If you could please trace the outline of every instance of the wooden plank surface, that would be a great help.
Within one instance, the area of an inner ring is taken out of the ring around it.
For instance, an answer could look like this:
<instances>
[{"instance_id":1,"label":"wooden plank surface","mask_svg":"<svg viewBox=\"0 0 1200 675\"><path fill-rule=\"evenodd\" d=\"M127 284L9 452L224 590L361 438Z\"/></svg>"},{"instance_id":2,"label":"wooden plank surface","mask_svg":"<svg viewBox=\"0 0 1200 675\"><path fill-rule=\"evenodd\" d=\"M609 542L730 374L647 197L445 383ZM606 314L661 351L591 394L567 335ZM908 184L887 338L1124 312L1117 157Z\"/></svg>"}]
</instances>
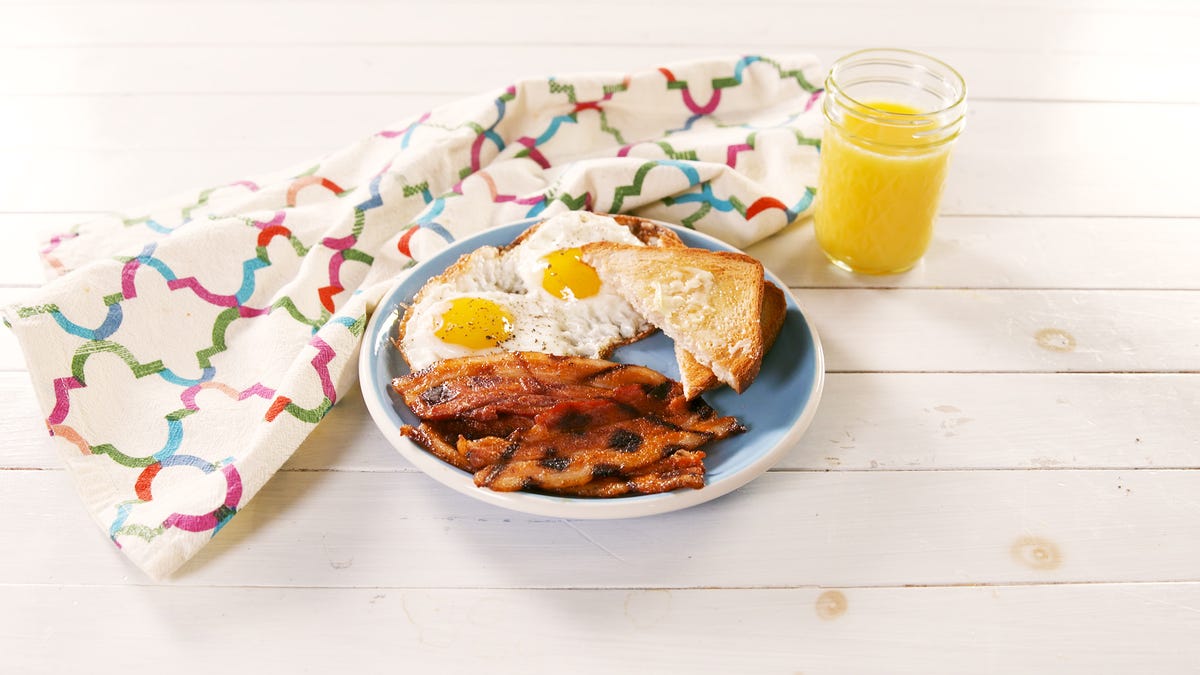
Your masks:
<instances>
[{"instance_id":1,"label":"wooden plank surface","mask_svg":"<svg viewBox=\"0 0 1200 675\"><path fill-rule=\"evenodd\" d=\"M539 591L386 588L348 589L102 587L0 587L0 604L13 610L0 616L0 648L18 673L46 673L49 662L91 672L97 654L112 650L111 638L94 626L119 626L144 662L171 663L174 674L209 673L236 660L237 668L267 672L299 659L290 644L305 644L300 672L391 672L421 663L466 671L607 673L635 668L640 672L761 673L961 673L965 664L974 672L1121 672L1188 673L1200 666L1200 651L1193 637L1200 628L1200 588L1191 583L957 588L622 590ZM267 626L290 641L264 639L261 630ZM58 630L71 634L71 648L64 650Z\"/></svg>"},{"instance_id":2,"label":"wooden plank surface","mask_svg":"<svg viewBox=\"0 0 1200 675\"><path fill-rule=\"evenodd\" d=\"M1070 289L1122 290L1127 289L1200 289L1200 276L1189 262L1200 232L1200 220L1185 218L1030 217L1016 218L943 215L937 223L928 256L908 273L883 278L850 274L828 264L816 243L810 221L800 220L776 235L747 249L792 287L809 288L869 287L914 288Z\"/></svg>"},{"instance_id":3,"label":"wooden plank surface","mask_svg":"<svg viewBox=\"0 0 1200 675\"><path fill-rule=\"evenodd\" d=\"M0 566L0 672L124 672L110 635L135 635L137 658L171 664L180 672L211 672L217 662L268 671L489 669L690 672L1196 672L1199 620L1200 420L1200 197L1187 162L1200 152L1200 137L1190 132L1200 105L1200 7L1172 0L854 3L698 0L486 3L473 0L246 2L1 0L0 59L0 106L0 303L18 302L44 279L34 250L45 236L98 214L309 160L431 106L527 77L584 70L623 71L712 54L813 52L825 63L854 48L894 43L935 53L964 71L972 105L929 256L914 272L896 277L853 277L826 266L804 221L750 250L793 287L823 339L830 373L818 415L804 437L771 472L731 495L688 511L632 521L568 521L504 512L452 492L412 468L371 424L358 393L347 395L254 501L176 578L154 585L125 560L83 511L46 429L15 338L0 329L0 537L11 544Z\"/></svg>"},{"instance_id":4,"label":"wooden plank surface","mask_svg":"<svg viewBox=\"0 0 1200 675\"><path fill-rule=\"evenodd\" d=\"M0 46L0 59L39 62L36 74L18 68L0 72L0 83L8 94L100 94L241 93L245 94L322 93L353 94L364 92L466 94L505 86L514 80L560 73L591 71L621 73L673 61L717 55L808 53L828 64L842 54L879 43L856 42L842 46L809 45L794 39L775 47L744 37L710 48L656 42L612 45L543 45L520 39L499 49L490 46L377 44L371 45L172 45L154 49L155 59L145 59L149 48L133 46ZM1039 101L1074 101L1200 104L1200 84L1188 77L1187 60L1173 60L1160 54L1024 52L936 48L925 48L960 69L969 83L973 100L1015 99Z\"/></svg>"},{"instance_id":5,"label":"wooden plank surface","mask_svg":"<svg viewBox=\"0 0 1200 675\"><path fill-rule=\"evenodd\" d=\"M1189 291L1022 291L891 289L807 289L797 293L822 337L828 371L1026 371L1053 372L1200 371L1200 350L1195 350L1200 333L1200 293Z\"/></svg>"},{"instance_id":6,"label":"wooden plank surface","mask_svg":"<svg viewBox=\"0 0 1200 675\"><path fill-rule=\"evenodd\" d=\"M755 37L762 45L791 47L802 37L819 45L843 47L861 43L886 44L895 40L894 25L908 23L905 39L913 44L955 48L1035 51L1051 43L1058 52L1123 53L1197 52L1187 21L1166 22L1156 11L1097 11L1075 8L1008 6L998 3L986 8L979 3L948 4L914 23L912 7L869 1L870 21L863 21L864 3L812 5L776 2L745 2L738 6L713 1L696 3L664 2L639 6L636 21L623 12L593 10L582 23L571 12L547 11L547 2L514 1L501 5L477 1L446 3L344 3L340 12L330 12L324 3L294 2L284 14L272 5L223 2L178 4L135 2L45 4L15 8L0 33L0 42L13 45L120 45L199 44L330 45L395 43L398 31L450 25L454 30L419 31L406 43L507 46L522 43L515 34L494 29L517 15L524 33L543 36L538 42L556 46L673 44L708 48L724 45L741 34L729 25L755 23ZM797 34L797 24L822 27L818 35ZM758 9L772 21L755 21L747 16L747 9Z\"/></svg>"},{"instance_id":7,"label":"wooden plank surface","mask_svg":"<svg viewBox=\"0 0 1200 675\"><path fill-rule=\"evenodd\" d=\"M525 515L493 507L448 489L422 474L407 472L280 472L204 549L172 578L171 585L351 587L662 588L930 585L1194 580L1200 549L1182 544L1200 525L1200 471L1144 470L770 472L730 495L687 510L648 518L608 521L576 521ZM23 541L20 549L0 559L0 577L13 584L99 584L146 583L77 504L68 476L58 471L0 471L0 504L10 516L0 523L0 537Z\"/></svg>"}]
</instances>

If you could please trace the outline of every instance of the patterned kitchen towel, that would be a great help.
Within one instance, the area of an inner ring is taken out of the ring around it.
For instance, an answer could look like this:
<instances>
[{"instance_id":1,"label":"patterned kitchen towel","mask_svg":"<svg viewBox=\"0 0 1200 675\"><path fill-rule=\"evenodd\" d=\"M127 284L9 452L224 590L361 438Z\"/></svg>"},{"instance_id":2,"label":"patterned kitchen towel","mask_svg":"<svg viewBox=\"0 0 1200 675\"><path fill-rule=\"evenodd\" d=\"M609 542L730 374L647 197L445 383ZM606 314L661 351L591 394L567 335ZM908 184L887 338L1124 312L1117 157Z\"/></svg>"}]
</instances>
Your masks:
<instances>
[{"instance_id":1,"label":"patterned kitchen towel","mask_svg":"<svg viewBox=\"0 0 1200 675\"><path fill-rule=\"evenodd\" d=\"M355 363L366 319L384 290L409 267L461 237L513 220L572 209L628 213L684 224L744 248L807 213L814 194L821 124L818 63L812 57L749 57L681 63L630 74L591 74L522 81L498 92L452 103L398 124L304 167L190 193L127 217L111 217L83 224L50 240L42 254L57 275L26 303L5 308L4 315L22 345L46 425L89 511L116 545L153 578L165 577L195 554L248 502L355 382Z\"/></svg>"}]
</instances>

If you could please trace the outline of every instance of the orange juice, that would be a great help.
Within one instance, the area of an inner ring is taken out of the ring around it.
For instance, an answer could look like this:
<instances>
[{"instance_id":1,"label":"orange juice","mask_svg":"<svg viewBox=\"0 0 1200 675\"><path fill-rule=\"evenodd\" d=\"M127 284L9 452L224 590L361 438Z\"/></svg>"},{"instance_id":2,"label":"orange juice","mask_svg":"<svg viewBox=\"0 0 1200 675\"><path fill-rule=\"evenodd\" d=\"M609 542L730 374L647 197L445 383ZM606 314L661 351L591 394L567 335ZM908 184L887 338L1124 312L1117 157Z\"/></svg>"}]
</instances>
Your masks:
<instances>
[{"instance_id":1,"label":"orange juice","mask_svg":"<svg viewBox=\"0 0 1200 675\"><path fill-rule=\"evenodd\" d=\"M842 132L829 127L824 134L815 218L817 240L827 255L855 271L877 274L897 273L909 269L921 258L929 244L946 173L949 147L944 145L928 152L914 147L911 129L874 124L855 117L848 117ZM886 102L873 102L865 104L878 110L914 117L919 111L909 106Z\"/></svg>"},{"instance_id":2,"label":"orange juice","mask_svg":"<svg viewBox=\"0 0 1200 675\"><path fill-rule=\"evenodd\" d=\"M885 98L869 98L863 93L894 94L901 99L916 98L902 87L907 86L926 96L930 88L916 87L915 79L928 65L917 57L936 63L940 62L903 50L869 50L851 55L836 64L827 79L825 111L828 122L822 139L821 160L814 217L816 238L826 256L837 265L852 271L871 274L889 274L907 271L922 258L931 240L952 143L962 128L964 91L948 92L945 98L926 101L920 106Z\"/></svg>"}]
</instances>

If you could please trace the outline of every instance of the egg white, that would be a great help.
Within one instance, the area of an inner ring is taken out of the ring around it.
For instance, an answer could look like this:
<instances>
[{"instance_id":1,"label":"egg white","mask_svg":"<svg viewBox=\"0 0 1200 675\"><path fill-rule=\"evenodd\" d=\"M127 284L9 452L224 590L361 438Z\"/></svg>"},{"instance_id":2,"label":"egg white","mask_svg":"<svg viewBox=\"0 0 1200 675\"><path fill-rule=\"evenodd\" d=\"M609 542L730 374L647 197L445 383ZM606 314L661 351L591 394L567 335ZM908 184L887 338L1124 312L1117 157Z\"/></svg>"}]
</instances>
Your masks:
<instances>
[{"instance_id":1,"label":"egg white","mask_svg":"<svg viewBox=\"0 0 1200 675\"><path fill-rule=\"evenodd\" d=\"M564 300L544 290L542 283L548 253L600 241L644 245L625 227L610 218L582 212L568 212L545 221L517 245L503 252L493 247L483 247L462 258L440 278L425 284L408 312L400 345L412 369L419 369L443 359L500 351L530 351L595 358L607 352L614 344L623 343L652 329L648 321L612 289L603 284L597 294L586 298ZM452 300L465 297L488 299L510 312L514 335L499 346L477 350L445 342L435 335Z\"/></svg>"},{"instance_id":2,"label":"egg white","mask_svg":"<svg viewBox=\"0 0 1200 675\"><path fill-rule=\"evenodd\" d=\"M527 291L532 294L542 294L562 302L543 288L542 283L543 273L547 266L546 256L558 250L580 247L589 243L608 241L633 245L642 245L641 241L626 228L611 218L590 213L572 211L560 215L547 221L531 233L516 246L505 252L504 257L512 260L508 265L519 274ZM581 300L592 300L602 296L621 299L615 291L602 285L599 294Z\"/></svg>"}]
</instances>

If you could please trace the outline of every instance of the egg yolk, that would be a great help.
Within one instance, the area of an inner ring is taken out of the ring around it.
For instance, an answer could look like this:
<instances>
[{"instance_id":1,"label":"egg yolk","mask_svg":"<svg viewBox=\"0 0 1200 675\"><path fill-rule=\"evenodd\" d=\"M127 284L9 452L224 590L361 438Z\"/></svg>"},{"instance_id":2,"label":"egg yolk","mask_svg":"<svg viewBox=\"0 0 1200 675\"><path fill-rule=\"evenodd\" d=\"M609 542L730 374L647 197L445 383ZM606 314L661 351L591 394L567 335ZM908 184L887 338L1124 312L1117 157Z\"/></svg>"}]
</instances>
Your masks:
<instances>
[{"instance_id":1,"label":"egg yolk","mask_svg":"<svg viewBox=\"0 0 1200 675\"><path fill-rule=\"evenodd\" d=\"M478 350L496 346L512 337L513 333L513 319L511 314L495 302L480 298L455 298L442 316L442 324L435 332L436 336L444 342Z\"/></svg>"},{"instance_id":2,"label":"egg yolk","mask_svg":"<svg viewBox=\"0 0 1200 675\"><path fill-rule=\"evenodd\" d=\"M600 291L601 282L595 270L581 260L581 249L577 247L555 251L544 257L548 263L543 276L543 288L551 294L564 300L588 298L595 295Z\"/></svg>"}]
</instances>

